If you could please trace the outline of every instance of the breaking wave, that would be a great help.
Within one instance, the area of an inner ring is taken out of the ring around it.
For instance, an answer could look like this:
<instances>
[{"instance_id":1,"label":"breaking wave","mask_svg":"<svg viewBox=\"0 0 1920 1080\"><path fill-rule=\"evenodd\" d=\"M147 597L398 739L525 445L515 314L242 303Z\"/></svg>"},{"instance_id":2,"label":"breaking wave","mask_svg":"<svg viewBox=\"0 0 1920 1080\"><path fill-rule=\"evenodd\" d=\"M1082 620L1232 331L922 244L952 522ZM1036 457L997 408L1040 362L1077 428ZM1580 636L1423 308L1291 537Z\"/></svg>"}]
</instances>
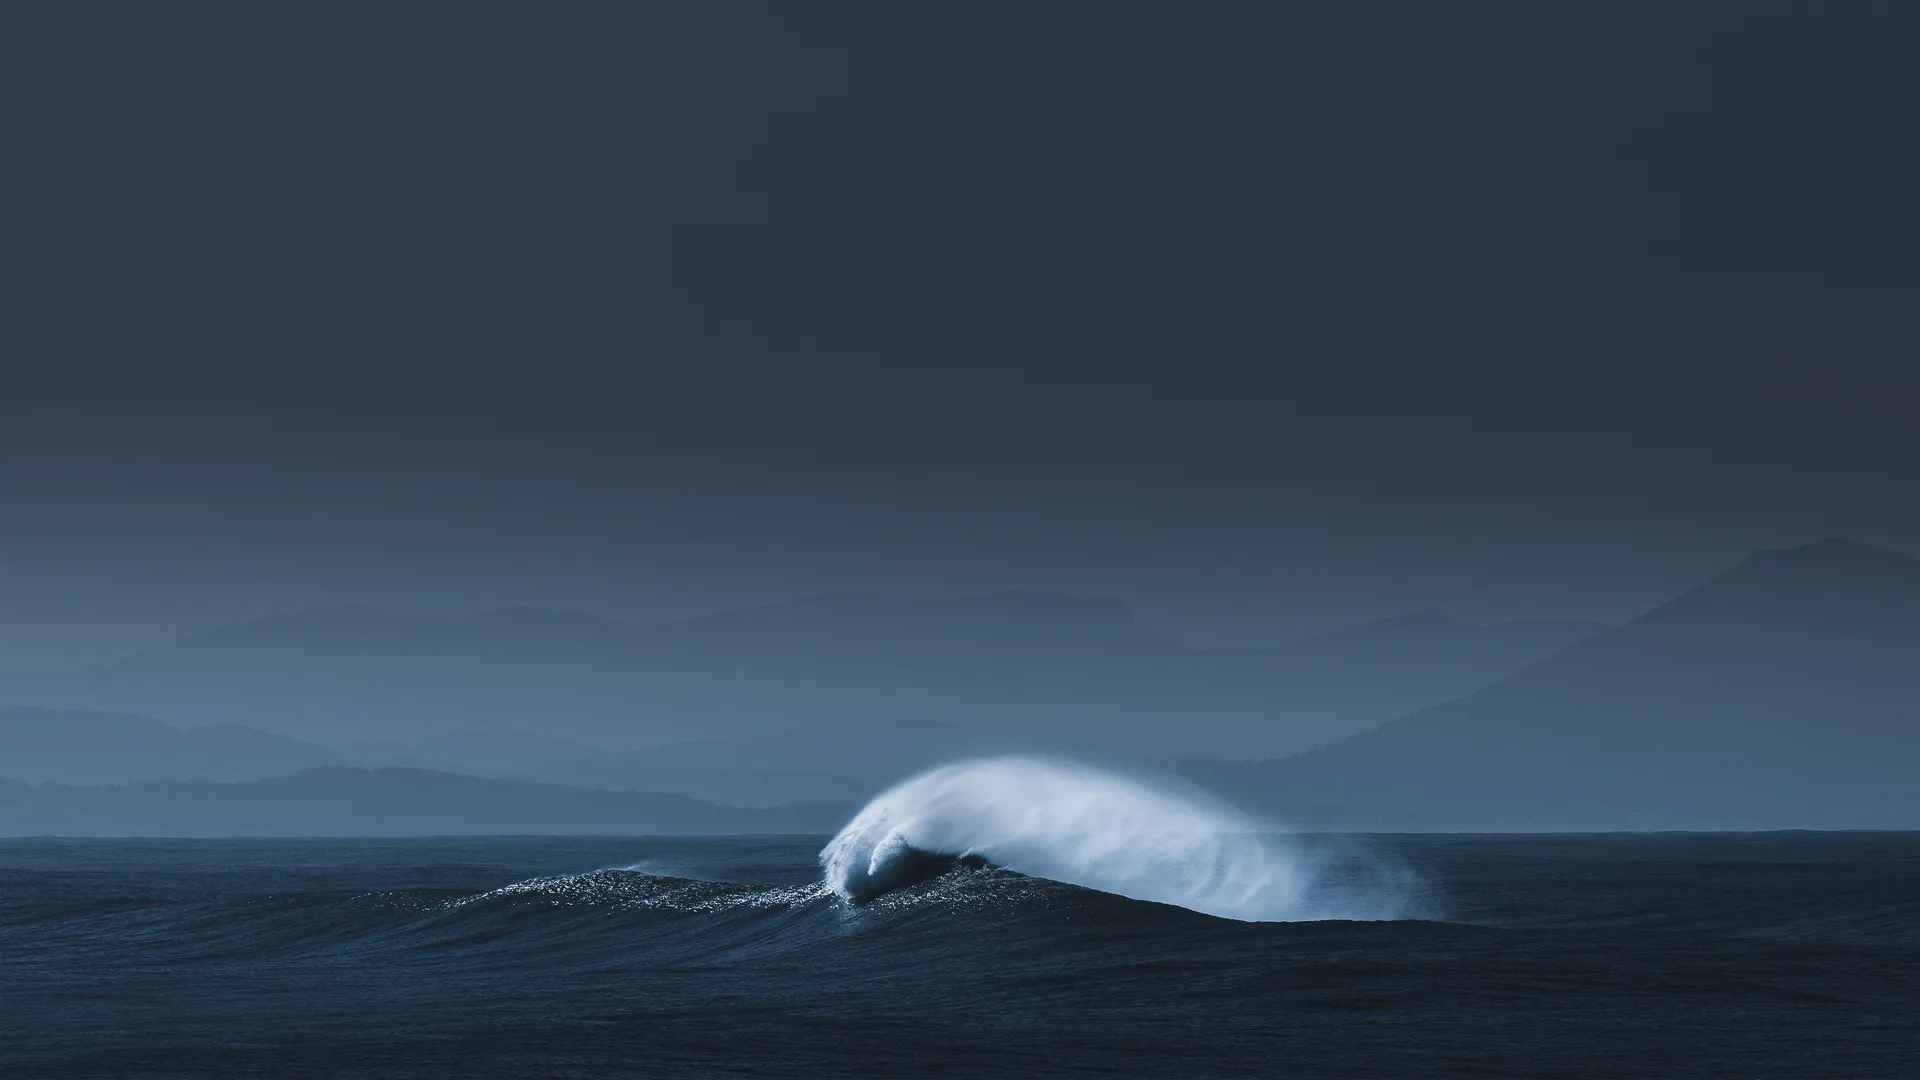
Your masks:
<instances>
[{"instance_id":1,"label":"breaking wave","mask_svg":"<svg viewBox=\"0 0 1920 1080\"><path fill-rule=\"evenodd\" d=\"M859 903L944 873L960 862L993 864L1027 875L1242 921L1405 918L1410 880L1354 850L1314 847L1301 838L1278 833L1243 813L1202 793L1064 760L1021 755L953 762L911 778L874 798L820 853L828 887L845 899Z\"/></svg>"}]
</instances>

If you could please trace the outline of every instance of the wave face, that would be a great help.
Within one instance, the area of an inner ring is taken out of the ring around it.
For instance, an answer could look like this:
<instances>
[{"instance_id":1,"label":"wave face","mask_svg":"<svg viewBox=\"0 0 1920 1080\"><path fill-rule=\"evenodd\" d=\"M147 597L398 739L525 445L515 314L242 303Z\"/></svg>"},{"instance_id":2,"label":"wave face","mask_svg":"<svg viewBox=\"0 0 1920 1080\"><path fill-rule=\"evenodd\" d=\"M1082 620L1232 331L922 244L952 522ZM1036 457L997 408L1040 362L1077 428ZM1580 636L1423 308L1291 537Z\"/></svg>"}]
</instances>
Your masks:
<instances>
[{"instance_id":1,"label":"wave face","mask_svg":"<svg viewBox=\"0 0 1920 1080\"><path fill-rule=\"evenodd\" d=\"M821 851L827 886L844 898L858 903L925 880L959 860L984 861L1027 875L1243 921L1402 918L1408 883L1374 865L1356 882L1350 857L1334 882L1328 872L1338 860L1329 852L1312 853L1295 839L1276 834L1241 812L1208 796L1065 760L1020 755L952 762L912 778L877 796Z\"/></svg>"}]
</instances>

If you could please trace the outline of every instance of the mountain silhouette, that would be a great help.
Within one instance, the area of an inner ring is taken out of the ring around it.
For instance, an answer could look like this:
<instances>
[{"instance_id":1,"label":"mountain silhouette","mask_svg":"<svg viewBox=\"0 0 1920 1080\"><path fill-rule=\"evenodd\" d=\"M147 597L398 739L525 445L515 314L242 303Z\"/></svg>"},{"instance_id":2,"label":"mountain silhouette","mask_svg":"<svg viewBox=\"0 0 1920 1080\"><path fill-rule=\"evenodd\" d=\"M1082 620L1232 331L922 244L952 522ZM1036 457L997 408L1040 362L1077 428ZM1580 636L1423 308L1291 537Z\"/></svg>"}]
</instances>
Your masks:
<instances>
[{"instance_id":1,"label":"mountain silhouette","mask_svg":"<svg viewBox=\"0 0 1920 1080\"><path fill-rule=\"evenodd\" d=\"M1018 752L1049 752L1092 761L1124 759L1128 756L1088 740L1038 733L983 729L911 718L884 718L837 726L723 739L699 740L633 752L585 757L547 764L514 775L523 778L611 789L675 792L732 805L766 807L790 803L826 802L859 804L905 777L952 759Z\"/></svg>"},{"instance_id":2,"label":"mountain silhouette","mask_svg":"<svg viewBox=\"0 0 1920 1080\"><path fill-rule=\"evenodd\" d=\"M342 761L340 754L321 746L243 726L224 724L182 730L152 718L116 713L17 707L0 709L0 778L85 785L167 778L178 779L238 780L264 778Z\"/></svg>"},{"instance_id":3,"label":"mountain silhouette","mask_svg":"<svg viewBox=\"0 0 1920 1080\"><path fill-rule=\"evenodd\" d=\"M433 736L411 743L387 742L365 742L348 744L340 748L351 764L376 767L403 767L482 776L525 778L538 770L554 764L601 757L606 752L579 742L504 728L469 731L459 731ZM635 790L660 790L638 786Z\"/></svg>"},{"instance_id":4,"label":"mountain silhouette","mask_svg":"<svg viewBox=\"0 0 1920 1080\"><path fill-rule=\"evenodd\" d=\"M0 781L0 836L155 836L684 835L688 834L829 833L843 824L851 809L819 806L753 810L719 806L671 794L603 791L397 768L369 770L329 766L269 779L245 782L157 781L87 787Z\"/></svg>"},{"instance_id":5,"label":"mountain silhouette","mask_svg":"<svg viewBox=\"0 0 1920 1080\"><path fill-rule=\"evenodd\" d=\"M115 663L72 671L0 678L0 702L135 712L178 724L237 723L335 745L372 740L412 743L426 737L504 729L626 750L698 739L752 736L889 716L918 716L973 728L1089 739L1139 752L1283 753L1316 746L1488 683L1599 629L1579 622L1470 626L1433 613L1407 617L1271 649L1194 649L1142 627L1120 601L1037 591L939 599L902 599L843 593L679 622L647 624L533 609L503 609L464 619L412 619L365 608L339 608L277 616L172 641Z\"/></svg>"},{"instance_id":6,"label":"mountain silhouette","mask_svg":"<svg viewBox=\"0 0 1920 1080\"><path fill-rule=\"evenodd\" d=\"M1592 637L1462 699L1431 707L1318 751L1259 764L1189 763L1191 776L1303 825L1425 830L1920 827L1920 562L1896 552L1831 539L1797 549L1767 551L1617 630Z\"/></svg>"}]
</instances>

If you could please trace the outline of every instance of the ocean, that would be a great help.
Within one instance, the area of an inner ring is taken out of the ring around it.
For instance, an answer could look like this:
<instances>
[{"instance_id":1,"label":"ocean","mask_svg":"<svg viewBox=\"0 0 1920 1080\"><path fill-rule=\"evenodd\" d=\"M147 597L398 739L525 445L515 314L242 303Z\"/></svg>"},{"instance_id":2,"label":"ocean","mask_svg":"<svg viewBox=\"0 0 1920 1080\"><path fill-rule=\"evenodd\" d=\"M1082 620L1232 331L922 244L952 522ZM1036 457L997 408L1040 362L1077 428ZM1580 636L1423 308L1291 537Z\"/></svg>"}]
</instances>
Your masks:
<instances>
[{"instance_id":1,"label":"ocean","mask_svg":"<svg viewBox=\"0 0 1920 1080\"><path fill-rule=\"evenodd\" d=\"M855 905L823 886L819 854L827 838L479 838L396 840L13 840L0 842L0 1074L9 1077L816 1077L1021 1076L1260 1077L1920 1077L1920 833L1784 834L1396 835L1338 841L1373 866L1393 866L1413 918L1246 922L986 867L957 866Z\"/></svg>"}]
</instances>

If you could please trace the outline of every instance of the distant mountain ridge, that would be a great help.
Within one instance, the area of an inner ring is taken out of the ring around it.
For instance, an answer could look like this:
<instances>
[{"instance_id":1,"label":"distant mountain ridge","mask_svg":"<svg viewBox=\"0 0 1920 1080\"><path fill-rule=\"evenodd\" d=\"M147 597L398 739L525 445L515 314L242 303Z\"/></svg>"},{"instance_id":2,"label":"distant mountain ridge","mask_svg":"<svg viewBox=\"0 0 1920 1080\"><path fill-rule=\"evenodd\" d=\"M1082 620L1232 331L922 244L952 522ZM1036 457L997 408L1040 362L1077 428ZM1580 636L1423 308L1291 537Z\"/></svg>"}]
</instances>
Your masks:
<instances>
[{"instance_id":1,"label":"distant mountain ridge","mask_svg":"<svg viewBox=\"0 0 1920 1080\"><path fill-rule=\"evenodd\" d=\"M1818 828L1920 828L1920 562L1895 552L1829 540L1797 549L1765 551L1618 629L1590 635L1565 627L1572 644L1476 689L1307 753L1255 762L1189 758L1181 768L1192 779L1294 825L1335 829L1447 831ZM617 753L534 732L477 728L387 746L392 758L492 774L493 780L413 768L306 768L326 748L229 724L185 730L125 714L0 708L0 831L178 835L397 835L417 833L827 831L872 793L907 774L952 757L1039 750L1142 766L1156 755L1094 735L899 716L800 729L729 733ZM1191 650L1127 630L1111 609L1084 611L1100 629L1046 651L1051 663L1088 655L1104 662L1066 673L1101 676L1097 686L1145 694L1177 676L1243 701L1279 672L1296 676L1388 657L1400 672L1451 671L1455 656L1508 633L1537 646L1536 626L1471 628L1426 611L1273 650ZM1032 608L987 605L988 618L925 626L911 602L826 597L760 618L708 622L677 641L680 661L751 660L776 673L832 657L866 663L890 655L906 671L952 680L952 656L928 642L1014 641L1013 657L984 686L1020 667ZM287 644L307 640L328 657L343 630L361 662L341 677L366 680L377 656L403 676L484 657L530 664L514 644L532 623L559 631L538 636L534 657L630 661L633 625L523 611L427 625L367 610L342 610L229 630L230 640L265 662L305 672L315 656ZM856 609L881 644L848 633L807 652L808 636ZM419 650L416 639L441 644L447 625L502 652ZM241 782L123 781L183 767ZM1105 662L1117 656L1153 668L1148 679ZM246 781L245 771L269 768L272 779Z\"/></svg>"},{"instance_id":2,"label":"distant mountain ridge","mask_svg":"<svg viewBox=\"0 0 1920 1080\"><path fill-rule=\"evenodd\" d=\"M0 702L133 712L180 724L237 723L317 741L411 740L465 731L512 729L584 743L629 748L702 738L749 736L885 716L920 716L970 727L1091 738L1136 750L1276 753L1318 745L1484 684L1600 629L1585 623L1533 623L1480 628L1434 615L1382 623L1268 650L1195 649L1141 627L1121 601L1037 591L927 600L840 593L673 623L638 623L534 609L502 609L466 619L410 619L367 608L338 608L271 617L165 643L119 662L81 670L0 678Z\"/></svg>"},{"instance_id":3,"label":"distant mountain ridge","mask_svg":"<svg viewBox=\"0 0 1920 1080\"><path fill-rule=\"evenodd\" d=\"M1587 639L1466 697L1421 711L1312 753L1256 764L1192 762L1190 776L1302 825L1378 829L1499 830L1523 829L1920 827L1920 562L1898 553L1832 539L1797 549L1766 551L1617 630Z\"/></svg>"},{"instance_id":4,"label":"distant mountain ridge","mask_svg":"<svg viewBox=\"0 0 1920 1080\"><path fill-rule=\"evenodd\" d=\"M800 802L832 802L861 804L887 787L918 772L952 759L1022 752L1054 753L1088 761L1138 761L1091 740L967 727L910 718L888 718L832 727L721 739L698 740L639 751L555 761L513 775L518 778L613 789L675 792L735 805L761 807Z\"/></svg>"},{"instance_id":5,"label":"distant mountain ridge","mask_svg":"<svg viewBox=\"0 0 1920 1080\"><path fill-rule=\"evenodd\" d=\"M521 731L494 729L449 733L410 743L385 742L349 744L341 748L349 764L380 767L402 767L485 776L525 779L529 772L553 763L601 757L607 752L584 744Z\"/></svg>"},{"instance_id":6,"label":"distant mountain ridge","mask_svg":"<svg viewBox=\"0 0 1920 1080\"><path fill-rule=\"evenodd\" d=\"M15 707L0 709L0 778L85 785L157 779L208 780L251 780L344 761L339 753L321 746L243 726L227 724L181 729L144 716L105 712Z\"/></svg>"}]
</instances>

